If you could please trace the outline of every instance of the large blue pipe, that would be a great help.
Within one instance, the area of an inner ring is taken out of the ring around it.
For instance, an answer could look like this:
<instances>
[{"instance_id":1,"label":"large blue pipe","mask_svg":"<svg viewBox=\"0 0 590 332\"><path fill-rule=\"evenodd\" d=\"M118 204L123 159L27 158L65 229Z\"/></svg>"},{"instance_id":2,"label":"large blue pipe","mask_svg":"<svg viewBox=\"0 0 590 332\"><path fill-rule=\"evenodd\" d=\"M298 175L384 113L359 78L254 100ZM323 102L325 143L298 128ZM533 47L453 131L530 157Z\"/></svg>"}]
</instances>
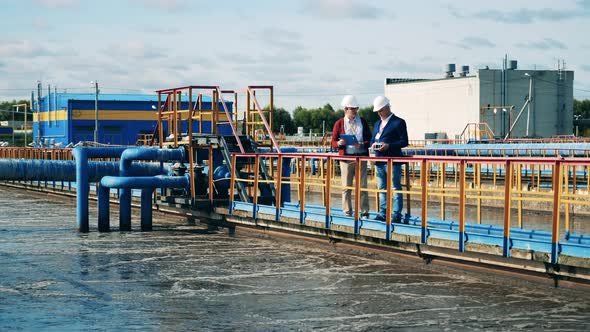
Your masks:
<instances>
[{"instance_id":1,"label":"large blue pipe","mask_svg":"<svg viewBox=\"0 0 590 332\"><path fill-rule=\"evenodd\" d=\"M190 181L189 176L166 176L160 175L151 177L123 177L107 176L103 177L100 183L98 207L99 213L99 231L108 231L110 226L109 201L109 192L110 188L116 188L128 190L135 189L142 189L141 196L141 229L148 232L152 227L152 194L155 188L181 188L188 189ZM120 230L130 230L130 221L120 219ZM124 204L124 201L119 204ZM131 209L129 204L129 210Z\"/></svg>"},{"instance_id":2,"label":"large blue pipe","mask_svg":"<svg viewBox=\"0 0 590 332\"><path fill-rule=\"evenodd\" d=\"M0 180L41 181L65 181L76 182L76 162L71 160L39 160L17 159L0 159ZM119 174L120 170L120 163L112 161L90 161L87 168L88 180L91 182L97 182L104 176L115 176ZM170 170L167 166L164 170L159 163L135 163L130 166L130 173L139 176L151 176L163 174L169 174Z\"/></svg>"},{"instance_id":3,"label":"large blue pipe","mask_svg":"<svg viewBox=\"0 0 590 332\"><path fill-rule=\"evenodd\" d=\"M101 186L112 188L128 189L161 188L188 188L190 182L188 176L172 176L158 175L156 176L136 176L128 177L104 176L100 182Z\"/></svg>"},{"instance_id":4,"label":"large blue pipe","mask_svg":"<svg viewBox=\"0 0 590 332\"><path fill-rule=\"evenodd\" d=\"M173 149L141 148L129 148L122 153L120 158L120 171L119 175L122 177L127 177L131 175L131 165L133 160L154 160L163 162L164 161L185 161L185 151L183 148ZM124 231L131 230L131 189L132 187L122 189L119 197L120 203L119 207L120 209L120 229Z\"/></svg>"},{"instance_id":5,"label":"large blue pipe","mask_svg":"<svg viewBox=\"0 0 590 332\"><path fill-rule=\"evenodd\" d=\"M83 147L78 147L73 150L73 155L76 160L77 197L77 218L78 228L80 232L89 232L88 209L89 186L88 169L88 158L119 158L121 155L128 147L95 147L91 148Z\"/></svg>"}]
</instances>

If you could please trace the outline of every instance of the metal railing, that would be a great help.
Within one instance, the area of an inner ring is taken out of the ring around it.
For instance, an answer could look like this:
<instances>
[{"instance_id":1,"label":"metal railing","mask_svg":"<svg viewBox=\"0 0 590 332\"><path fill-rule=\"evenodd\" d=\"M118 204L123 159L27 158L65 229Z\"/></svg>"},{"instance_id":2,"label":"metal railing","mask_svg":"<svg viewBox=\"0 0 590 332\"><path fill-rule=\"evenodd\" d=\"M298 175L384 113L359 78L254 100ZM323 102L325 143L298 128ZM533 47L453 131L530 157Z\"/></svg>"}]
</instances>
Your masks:
<instances>
[{"instance_id":1,"label":"metal railing","mask_svg":"<svg viewBox=\"0 0 590 332\"><path fill-rule=\"evenodd\" d=\"M29 159L52 160L73 160L72 149L68 148L32 148L4 147L0 149L0 159Z\"/></svg>"},{"instance_id":2,"label":"metal railing","mask_svg":"<svg viewBox=\"0 0 590 332\"><path fill-rule=\"evenodd\" d=\"M306 224L306 210L315 205L321 207L325 217L325 228L330 229L335 216L343 216L333 201L340 196L340 190L351 189L355 197L360 197L361 192L367 192L375 197L371 210L375 211L378 205L378 193L385 193L387 198L387 209L384 238L390 241L392 228L391 203L394 194L405 195L406 219L412 220L420 230L420 240L424 244L442 222L456 228L459 251L466 251L466 225L473 227L489 225L497 231L496 239L501 240L502 254L508 258L511 254L513 240L510 230L530 230L537 235L545 232L550 239L551 262L556 263L561 242L568 241L573 234L582 232L587 234L590 229L590 181L589 176L590 158L501 158L418 156L407 158L350 157L331 154L234 154L232 165L241 158L254 158L256 165L254 174L243 176L233 167L230 190L230 211L233 203L235 183L240 181L248 186L253 205L253 218L257 217L257 206L261 197L259 185L270 182L278 189L276 195L268 205L274 208L276 221L280 221L281 211L286 204L281 196L295 194L301 224ZM359 163L364 160L369 162L369 185L362 189L358 181L351 187L345 187L340 184L338 161L356 161L356 171L360 172ZM378 161L387 162L389 170L394 163L402 163L402 190L393 189L389 178L386 191L377 189L371 165ZM360 233L360 224L370 224L366 219L361 222L359 212L360 200L355 199L353 218L354 222L353 233ZM259 176L258 167L261 163L270 169L268 174L277 174L272 179L264 180ZM290 163L292 172L286 177L282 171L285 163ZM292 186L289 192L285 192L282 185ZM523 236L518 233L516 239Z\"/></svg>"}]
</instances>

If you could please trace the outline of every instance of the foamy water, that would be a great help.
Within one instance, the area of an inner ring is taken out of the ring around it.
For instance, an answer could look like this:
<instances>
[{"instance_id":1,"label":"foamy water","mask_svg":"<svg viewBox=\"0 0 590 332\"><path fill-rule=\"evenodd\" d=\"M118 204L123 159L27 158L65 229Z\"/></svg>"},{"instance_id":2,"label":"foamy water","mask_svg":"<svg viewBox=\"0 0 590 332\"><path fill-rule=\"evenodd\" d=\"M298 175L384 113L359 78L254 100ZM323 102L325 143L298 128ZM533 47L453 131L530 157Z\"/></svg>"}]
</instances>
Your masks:
<instances>
[{"instance_id":1,"label":"foamy water","mask_svg":"<svg viewBox=\"0 0 590 332\"><path fill-rule=\"evenodd\" d=\"M238 230L237 236L231 237L225 232L209 233L189 225L162 226L162 221L155 219L155 232L96 233L96 217L91 215L91 234L76 233L75 208L72 201L57 197L33 196L28 192L0 187L0 330L238 330L350 330L354 331L399 329L426 330L491 329L495 330L542 329L590 330L590 289L552 288L549 282L542 284L436 266L425 266L420 261L372 254L361 254L297 240L250 236L248 231ZM134 219L134 230L139 227Z\"/></svg>"}]
</instances>

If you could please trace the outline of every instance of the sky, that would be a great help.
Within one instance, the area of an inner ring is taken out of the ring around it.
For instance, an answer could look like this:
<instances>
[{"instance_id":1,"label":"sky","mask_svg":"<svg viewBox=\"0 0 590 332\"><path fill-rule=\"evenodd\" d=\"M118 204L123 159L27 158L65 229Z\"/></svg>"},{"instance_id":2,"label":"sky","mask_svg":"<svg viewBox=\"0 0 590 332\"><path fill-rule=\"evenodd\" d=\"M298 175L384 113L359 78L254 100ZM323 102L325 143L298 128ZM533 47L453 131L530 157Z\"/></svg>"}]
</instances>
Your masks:
<instances>
[{"instance_id":1,"label":"sky","mask_svg":"<svg viewBox=\"0 0 590 332\"><path fill-rule=\"evenodd\" d=\"M191 85L214 85L243 92L248 85L273 85L275 106L291 111L297 106L312 108L329 103L337 108L344 94L354 94L362 106L370 105L374 97L383 93L385 77L443 78L445 64L470 65L472 74L479 68L501 68L504 56L518 61L519 69L556 69L559 61L565 61L566 69L574 71L574 98L590 100L590 0L506 0L484 1L458 0L374 0L214 0L0 0L0 101L23 98L28 99L38 80L62 92L93 92L91 81L99 81L100 93L152 93L156 90Z\"/></svg>"}]
</instances>

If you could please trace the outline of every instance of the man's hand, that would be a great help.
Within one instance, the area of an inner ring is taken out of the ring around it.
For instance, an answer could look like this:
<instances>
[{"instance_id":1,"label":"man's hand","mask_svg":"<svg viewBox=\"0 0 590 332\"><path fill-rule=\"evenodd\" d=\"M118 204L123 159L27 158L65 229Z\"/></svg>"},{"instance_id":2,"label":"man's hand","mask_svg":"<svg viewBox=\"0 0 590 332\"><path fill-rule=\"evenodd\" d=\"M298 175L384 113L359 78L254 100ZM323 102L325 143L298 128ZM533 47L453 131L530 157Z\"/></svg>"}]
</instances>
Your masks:
<instances>
[{"instance_id":1,"label":"man's hand","mask_svg":"<svg viewBox=\"0 0 590 332\"><path fill-rule=\"evenodd\" d=\"M385 143L375 143L374 146L373 150L380 152L384 152L384 151L388 150L389 146L389 144ZM379 146L380 144L380 148Z\"/></svg>"}]
</instances>

